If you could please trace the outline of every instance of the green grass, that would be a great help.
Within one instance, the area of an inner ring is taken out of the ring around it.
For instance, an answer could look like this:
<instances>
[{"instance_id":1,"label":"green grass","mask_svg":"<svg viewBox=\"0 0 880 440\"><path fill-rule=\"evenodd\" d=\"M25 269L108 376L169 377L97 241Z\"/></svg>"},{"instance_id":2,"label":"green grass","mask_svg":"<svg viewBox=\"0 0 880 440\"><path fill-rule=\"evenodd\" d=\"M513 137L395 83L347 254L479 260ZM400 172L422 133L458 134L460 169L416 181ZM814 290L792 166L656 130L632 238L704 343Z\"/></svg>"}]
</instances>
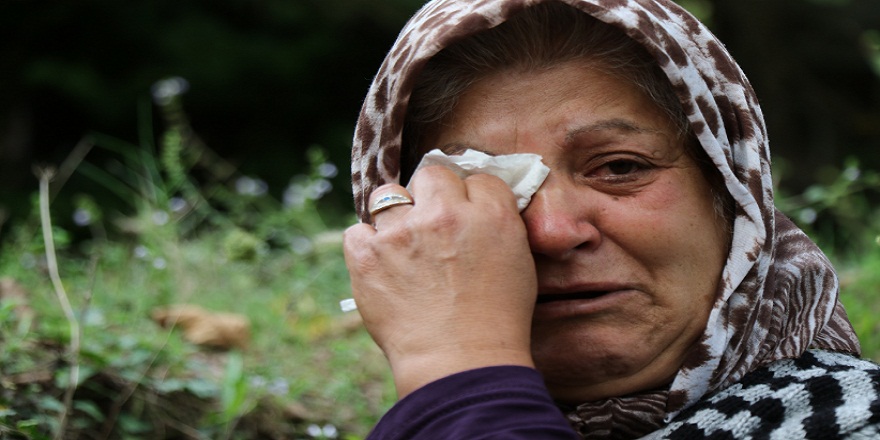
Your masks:
<instances>
[{"instance_id":1,"label":"green grass","mask_svg":"<svg viewBox=\"0 0 880 440\"><path fill-rule=\"evenodd\" d=\"M227 235L220 231L163 243L161 249L144 254L142 244L113 242L87 245L87 254L69 251L61 255L62 277L83 329L81 360L85 376L106 369L135 383L152 384L168 381L167 389L201 387L212 397L222 394L229 353L201 349L184 342L179 331L166 331L150 320L150 312L156 307L181 303L199 305L209 310L244 314L250 319L252 336L249 347L241 353L243 368L236 379L243 383L243 400L233 412L234 417L242 416L263 398L270 398L280 407L296 403L308 420L291 422L289 427L306 439L309 425L333 425L344 438L363 438L376 420L393 402L393 387L384 358L361 326L339 310L338 301L350 295L337 232L328 232L314 250L302 256L285 249L268 250L249 261L230 261L223 243ZM65 320L54 299L53 288L40 264L40 256L7 247L0 261L0 271L27 287L30 304L37 314L33 330L18 337L34 342L67 340ZM234 422L209 415L191 422L210 439L222 432ZM23 355L15 362L3 355L1 374L6 377L33 370L39 361ZM0 404L0 408L16 410L16 402L22 393L46 391L57 394L59 389L13 389ZM0 423L11 429L22 420L19 413L0 417ZM109 395L90 398L101 409ZM22 353L11 353L10 338L3 338L5 355ZM66 370L62 367L50 371L57 380ZM96 266L88 264L92 255L99 255ZM91 292L89 302L84 297L84 292ZM154 264L164 258L166 264Z\"/></svg>"},{"instance_id":2,"label":"green grass","mask_svg":"<svg viewBox=\"0 0 880 440\"><path fill-rule=\"evenodd\" d=\"M846 260L842 260L836 264L841 280L841 300L845 307L862 346L862 353L864 357L880 362L880 275L880 235L878 235L869 251L861 255L855 255Z\"/></svg>"},{"instance_id":3,"label":"green grass","mask_svg":"<svg viewBox=\"0 0 880 440\"><path fill-rule=\"evenodd\" d=\"M310 150L311 172L292 178L283 202L259 190L258 179L239 175L194 139L186 138L187 127L177 126L165 133L163 155L155 154L148 139L140 146L104 137L95 137L100 146L117 156L112 169L101 169L84 162L74 168L109 189L129 207L123 211L112 211L85 194L58 194L74 200L75 213L42 207L57 223L63 216L78 215L80 226L52 229L58 273L75 314L72 321L64 314L50 276L39 215L10 227L0 255L0 277L12 280L26 292L17 301L0 300L0 437L40 439L51 438L162 438L177 435L203 439L312 438L361 439L393 402L395 394L385 359L354 314L341 313L338 301L351 296L341 248L341 232L332 226L354 222L352 213L339 218L319 205L334 171L319 148ZM181 331L164 329L150 319L155 308L178 304L196 305L210 311L241 314L249 319L251 336L246 349L227 351L198 347L184 340ZM70 353L73 343L71 321L79 325L82 340L78 353ZM80 375L74 388L69 380L78 367ZM71 242L73 235L89 237ZM76 390L69 402L67 390Z\"/></svg>"}]
</instances>

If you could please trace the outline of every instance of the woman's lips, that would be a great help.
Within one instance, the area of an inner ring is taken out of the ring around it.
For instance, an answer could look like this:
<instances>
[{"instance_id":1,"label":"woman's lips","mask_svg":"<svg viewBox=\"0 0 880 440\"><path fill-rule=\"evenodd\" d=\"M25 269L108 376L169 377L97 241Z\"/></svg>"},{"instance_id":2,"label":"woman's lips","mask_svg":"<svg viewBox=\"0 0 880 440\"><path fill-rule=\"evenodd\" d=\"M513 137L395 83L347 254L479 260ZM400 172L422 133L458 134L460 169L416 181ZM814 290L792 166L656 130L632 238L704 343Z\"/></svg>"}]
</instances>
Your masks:
<instances>
[{"instance_id":1,"label":"woman's lips","mask_svg":"<svg viewBox=\"0 0 880 440\"><path fill-rule=\"evenodd\" d=\"M557 294L538 294L536 303L540 304L557 301L563 301L585 299L594 299L606 294L610 291L584 291L586 292L581 292Z\"/></svg>"},{"instance_id":2,"label":"woman's lips","mask_svg":"<svg viewBox=\"0 0 880 440\"><path fill-rule=\"evenodd\" d=\"M601 313L613 308L621 306L621 302L630 296L636 294L635 290L623 288L610 290L591 290L563 293L546 293L538 295L533 320L539 320L560 319Z\"/></svg>"}]
</instances>

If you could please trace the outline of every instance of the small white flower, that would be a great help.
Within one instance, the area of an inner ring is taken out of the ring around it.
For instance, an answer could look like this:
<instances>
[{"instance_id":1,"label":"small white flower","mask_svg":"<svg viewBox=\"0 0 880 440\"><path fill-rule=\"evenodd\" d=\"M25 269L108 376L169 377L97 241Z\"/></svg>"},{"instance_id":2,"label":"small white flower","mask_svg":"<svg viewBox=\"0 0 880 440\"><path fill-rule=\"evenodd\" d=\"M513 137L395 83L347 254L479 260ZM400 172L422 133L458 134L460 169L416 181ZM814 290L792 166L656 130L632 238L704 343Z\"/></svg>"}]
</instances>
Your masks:
<instances>
[{"instance_id":1,"label":"small white flower","mask_svg":"<svg viewBox=\"0 0 880 440\"><path fill-rule=\"evenodd\" d=\"M337 438L338 434L338 430L335 426L331 424L326 424L322 429L322 433L325 438L333 439Z\"/></svg>"},{"instance_id":2,"label":"small white flower","mask_svg":"<svg viewBox=\"0 0 880 440\"><path fill-rule=\"evenodd\" d=\"M310 424L307 428L307 434L314 438L316 438L323 435L323 428L316 424Z\"/></svg>"},{"instance_id":3,"label":"small white flower","mask_svg":"<svg viewBox=\"0 0 880 440\"><path fill-rule=\"evenodd\" d=\"M77 226L89 226L92 222L92 218L91 213L87 210L81 208L77 208L74 212L72 217L74 222Z\"/></svg>"},{"instance_id":4,"label":"small white flower","mask_svg":"<svg viewBox=\"0 0 880 440\"><path fill-rule=\"evenodd\" d=\"M144 259L149 255L149 251L146 247L142 245L139 245L134 248L134 255L139 259Z\"/></svg>"},{"instance_id":5,"label":"small white flower","mask_svg":"<svg viewBox=\"0 0 880 440\"><path fill-rule=\"evenodd\" d=\"M289 385L287 381L281 378L277 378L272 381L266 388L269 393L278 396L286 396L289 391Z\"/></svg>"},{"instance_id":6,"label":"small white flower","mask_svg":"<svg viewBox=\"0 0 880 440\"><path fill-rule=\"evenodd\" d=\"M332 178L337 176L338 172L338 168L334 164L329 162L325 162L318 166L317 170L319 175L325 178Z\"/></svg>"},{"instance_id":7,"label":"small white flower","mask_svg":"<svg viewBox=\"0 0 880 440\"><path fill-rule=\"evenodd\" d=\"M155 102L160 105L167 105L176 97L188 91L189 87L188 81L181 77L173 77L158 81L151 87L152 96Z\"/></svg>"},{"instance_id":8,"label":"small white flower","mask_svg":"<svg viewBox=\"0 0 880 440\"><path fill-rule=\"evenodd\" d=\"M256 375L251 377L249 382L250 382L251 387L256 388L263 388L266 386L267 382L265 378L259 375Z\"/></svg>"},{"instance_id":9,"label":"small white flower","mask_svg":"<svg viewBox=\"0 0 880 440\"><path fill-rule=\"evenodd\" d=\"M157 210L152 213L151 220L155 225L160 226L167 224L170 218L169 214L165 211Z\"/></svg>"},{"instance_id":10,"label":"small white flower","mask_svg":"<svg viewBox=\"0 0 880 440\"><path fill-rule=\"evenodd\" d=\"M295 254L299 255L303 255L307 254L313 250L314 248L312 241L308 238L303 236L298 236L291 239L291 249Z\"/></svg>"},{"instance_id":11,"label":"small white flower","mask_svg":"<svg viewBox=\"0 0 880 440\"><path fill-rule=\"evenodd\" d=\"M104 315L101 311L94 308L88 308L83 315L80 320L88 326L101 326L105 324L105 319Z\"/></svg>"},{"instance_id":12,"label":"small white flower","mask_svg":"<svg viewBox=\"0 0 880 440\"><path fill-rule=\"evenodd\" d=\"M27 252L22 254L20 258L20 262L21 266L25 269L33 269L37 264L37 258L31 253Z\"/></svg>"},{"instance_id":13,"label":"small white flower","mask_svg":"<svg viewBox=\"0 0 880 440\"><path fill-rule=\"evenodd\" d=\"M264 180L242 176L236 180L235 186L238 193L242 195L255 196L259 196L265 194L268 190L268 186Z\"/></svg>"},{"instance_id":14,"label":"small white flower","mask_svg":"<svg viewBox=\"0 0 880 440\"><path fill-rule=\"evenodd\" d=\"M799 212L798 217L800 221L806 224L812 224L816 221L817 217L817 213L814 209L810 208L805 208Z\"/></svg>"},{"instance_id":15,"label":"small white flower","mask_svg":"<svg viewBox=\"0 0 880 440\"><path fill-rule=\"evenodd\" d=\"M852 182L852 181L856 181L860 176L861 172L859 168L857 167L848 167L848 168L844 170L843 175L845 179Z\"/></svg>"},{"instance_id":16,"label":"small white flower","mask_svg":"<svg viewBox=\"0 0 880 440\"><path fill-rule=\"evenodd\" d=\"M317 200L324 196L332 190L332 184L329 180L323 179L318 179L310 184L306 189L307 197L313 200Z\"/></svg>"},{"instance_id":17,"label":"small white flower","mask_svg":"<svg viewBox=\"0 0 880 440\"><path fill-rule=\"evenodd\" d=\"M283 203L286 208L298 208L304 205L307 199L304 189L300 185L296 184L292 184L288 186L283 195Z\"/></svg>"},{"instance_id":18,"label":"small white flower","mask_svg":"<svg viewBox=\"0 0 880 440\"><path fill-rule=\"evenodd\" d=\"M172 197L169 202L169 207L172 212L178 213L182 211L188 207L186 200L180 197Z\"/></svg>"},{"instance_id":19,"label":"small white flower","mask_svg":"<svg viewBox=\"0 0 880 440\"><path fill-rule=\"evenodd\" d=\"M158 257L153 260L153 266L155 269L162 270L166 268L167 267L167 263L165 259L161 257Z\"/></svg>"}]
</instances>

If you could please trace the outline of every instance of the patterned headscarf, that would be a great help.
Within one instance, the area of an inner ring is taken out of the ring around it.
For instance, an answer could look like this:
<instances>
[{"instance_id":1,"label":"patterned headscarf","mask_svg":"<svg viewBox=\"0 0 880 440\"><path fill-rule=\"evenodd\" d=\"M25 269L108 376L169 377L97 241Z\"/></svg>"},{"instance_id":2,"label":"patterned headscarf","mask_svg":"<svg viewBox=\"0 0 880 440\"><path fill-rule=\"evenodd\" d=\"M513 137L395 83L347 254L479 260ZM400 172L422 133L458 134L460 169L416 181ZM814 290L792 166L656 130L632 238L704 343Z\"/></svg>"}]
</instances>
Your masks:
<instances>
[{"instance_id":1,"label":"patterned headscarf","mask_svg":"<svg viewBox=\"0 0 880 440\"><path fill-rule=\"evenodd\" d=\"M372 190L385 182L398 182L401 163L401 138L407 104L419 73L426 61L451 43L500 24L527 7L546 1L561 1L621 30L641 45L655 58L679 97L696 137L723 177L736 206L731 247L721 279L721 292L713 307L703 335L667 390L586 403L568 414L574 425L597 434L634 436L654 430L706 394L736 382L748 372L776 360L797 357L811 347L859 354L859 344L838 298L838 278L826 257L802 231L774 208L768 141L762 113L751 85L724 47L706 27L675 3L665 0L434 0L423 7L405 26L374 80L359 118L352 153L352 177L356 209L363 222L369 219L364 206Z\"/></svg>"}]
</instances>

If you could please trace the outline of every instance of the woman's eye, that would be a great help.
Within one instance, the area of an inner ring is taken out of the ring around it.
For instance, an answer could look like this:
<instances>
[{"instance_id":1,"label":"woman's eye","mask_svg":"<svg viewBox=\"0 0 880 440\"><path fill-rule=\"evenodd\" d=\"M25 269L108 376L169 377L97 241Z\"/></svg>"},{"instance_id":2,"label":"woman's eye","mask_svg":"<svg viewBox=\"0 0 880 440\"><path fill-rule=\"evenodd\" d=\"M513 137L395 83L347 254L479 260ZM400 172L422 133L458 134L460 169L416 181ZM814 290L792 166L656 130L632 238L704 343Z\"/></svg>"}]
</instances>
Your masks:
<instances>
[{"instance_id":1,"label":"woman's eye","mask_svg":"<svg viewBox=\"0 0 880 440\"><path fill-rule=\"evenodd\" d=\"M618 160L607 163L604 167L607 171L607 175L626 175L638 171L642 168L641 165L633 161L625 160Z\"/></svg>"},{"instance_id":2,"label":"woman's eye","mask_svg":"<svg viewBox=\"0 0 880 440\"><path fill-rule=\"evenodd\" d=\"M648 160L640 158L632 158L628 154L627 157L604 158L596 158L596 162L585 175L585 183L605 191L614 192L619 195L629 194L651 183L656 177L657 166Z\"/></svg>"}]
</instances>

